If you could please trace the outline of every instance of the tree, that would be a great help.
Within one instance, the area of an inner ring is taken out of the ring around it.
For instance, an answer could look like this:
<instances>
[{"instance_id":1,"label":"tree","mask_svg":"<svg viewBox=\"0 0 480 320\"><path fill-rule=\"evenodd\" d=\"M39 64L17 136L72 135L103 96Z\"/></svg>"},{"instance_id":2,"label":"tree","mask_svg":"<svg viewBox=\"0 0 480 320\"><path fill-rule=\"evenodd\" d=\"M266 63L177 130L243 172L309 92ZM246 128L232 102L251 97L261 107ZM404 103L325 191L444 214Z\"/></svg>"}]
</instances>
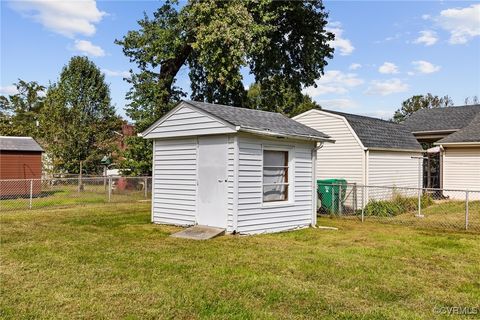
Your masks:
<instances>
[{"instance_id":1,"label":"tree","mask_svg":"<svg viewBox=\"0 0 480 320\"><path fill-rule=\"evenodd\" d=\"M402 102L401 108L398 109L395 113L392 120L398 123L405 121L410 115L417 111L421 109L435 108L452 106L453 102L451 98L447 95L443 97L433 96L430 92L426 95L417 95L413 96Z\"/></svg>"},{"instance_id":2,"label":"tree","mask_svg":"<svg viewBox=\"0 0 480 320\"><path fill-rule=\"evenodd\" d=\"M327 15L321 1L301 1L283 2L267 0L257 1L209 1L192 1L180 8L174 3L168 1L154 13L152 19L146 15L139 22L140 30L129 31L124 38L115 42L123 47L123 51L136 65L138 71L132 71L129 81L133 86L127 97L131 100L127 108L128 115L142 127L148 126L143 123L147 113L157 118L167 111L172 102L176 102L183 92L175 85L177 74L182 67L188 67L193 99L239 106L245 102L246 92L242 83L241 68L248 67L255 77L256 82L264 87L271 87L282 81L285 87L298 92L305 86L315 85L315 81L323 74L328 59L333 57L333 50L328 43L334 38L332 33L326 31ZM274 90L264 92L273 96L277 94Z\"/></svg>"},{"instance_id":3,"label":"tree","mask_svg":"<svg viewBox=\"0 0 480 320\"><path fill-rule=\"evenodd\" d=\"M302 94L291 88L284 86L284 83L280 82L273 88L264 89L264 86L257 83L254 84L249 87L247 94L248 107L254 109L282 113L289 117L292 117L314 108L321 109L321 107L307 95ZM274 95L267 91L268 90L274 90Z\"/></svg>"},{"instance_id":4,"label":"tree","mask_svg":"<svg viewBox=\"0 0 480 320\"><path fill-rule=\"evenodd\" d=\"M121 120L115 113L115 109L111 102L109 86L105 83L104 76L95 64L85 57L75 56L62 70L58 83L51 85L48 89L41 121L42 130L46 133L43 140L47 142L45 146L55 171L61 171L79 174L82 164L85 172L94 173L99 172L99 164L102 157L111 153L116 149L117 139L115 132L121 128Z\"/></svg>"},{"instance_id":5,"label":"tree","mask_svg":"<svg viewBox=\"0 0 480 320\"><path fill-rule=\"evenodd\" d=\"M479 104L479 100L478 96L475 95L475 96L465 98L464 103L466 105L472 105Z\"/></svg>"},{"instance_id":6,"label":"tree","mask_svg":"<svg viewBox=\"0 0 480 320\"><path fill-rule=\"evenodd\" d=\"M19 79L18 82L14 84L19 92L8 97L0 96L0 135L25 136L31 136L38 139L39 138L39 134L37 122L39 118L43 105L45 99L44 94L45 87L34 81L29 82Z\"/></svg>"},{"instance_id":7,"label":"tree","mask_svg":"<svg viewBox=\"0 0 480 320\"><path fill-rule=\"evenodd\" d=\"M276 110L290 115L293 108L291 103L283 103L295 96L296 101L303 101L300 97L302 87L315 85L315 80L322 76L328 59L333 58L333 49L329 43L334 39L334 35L326 31L327 15L321 0L288 2L268 0L226 1L207 0L203 1L190 1L181 8L176 1L168 1L157 10L150 19L146 14L138 23L140 28L129 32L121 39L114 41L123 47L123 52L136 66L127 80L132 86L127 96L129 103L126 108L127 115L132 117L139 133L171 109L186 93L175 85L179 71L183 68L188 68L191 85L191 98L196 100L242 106L254 105L263 109L279 101L281 107ZM242 80L241 68L248 68L255 78L255 82L262 87L262 98L250 105ZM282 97L283 92L288 92L289 97ZM278 83L285 89L278 90Z\"/></svg>"},{"instance_id":8,"label":"tree","mask_svg":"<svg viewBox=\"0 0 480 320\"><path fill-rule=\"evenodd\" d=\"M135 136L131 136L126 138L126 145L128 146L121 154L122 158L119 164L119 169L121 169L122 174L136 176L145 175L152 176L152 144L150 140L143 139L142 137Z\"/></svg>"}]
</instances>

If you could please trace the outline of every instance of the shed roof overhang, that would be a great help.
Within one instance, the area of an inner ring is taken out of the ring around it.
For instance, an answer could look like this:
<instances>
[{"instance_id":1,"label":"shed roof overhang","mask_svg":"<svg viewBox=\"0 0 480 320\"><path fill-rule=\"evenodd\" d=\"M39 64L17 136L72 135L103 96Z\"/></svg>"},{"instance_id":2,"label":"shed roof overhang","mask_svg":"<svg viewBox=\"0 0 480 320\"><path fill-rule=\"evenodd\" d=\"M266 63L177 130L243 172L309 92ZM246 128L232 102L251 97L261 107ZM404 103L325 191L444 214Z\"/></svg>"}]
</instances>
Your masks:
<instances>
[{"instance_id":1,"label":"shed roof overhang","mask_svg":"<svg viewBox=\"0 0 480 320\"><path fill-rule=\"evenodd\" d=\"M204 111L204 110L198 108L191 104L182 101L178 105L165 115L154 123L148 128L142 132L137 135L146 139L159 139L152 132L155 128L159 126L167 119L178 110L183 107L187 106L203 114L206 114L210 117L223 124L234 132L243 132L271 137L278 137L302 140L322 142L333 143L336 141L334 139L315 136L296 134L288 134L280 133L269 130L261 130L254 128L239 126L235 126L235 125Z\"/></svg>"}]
</instances>

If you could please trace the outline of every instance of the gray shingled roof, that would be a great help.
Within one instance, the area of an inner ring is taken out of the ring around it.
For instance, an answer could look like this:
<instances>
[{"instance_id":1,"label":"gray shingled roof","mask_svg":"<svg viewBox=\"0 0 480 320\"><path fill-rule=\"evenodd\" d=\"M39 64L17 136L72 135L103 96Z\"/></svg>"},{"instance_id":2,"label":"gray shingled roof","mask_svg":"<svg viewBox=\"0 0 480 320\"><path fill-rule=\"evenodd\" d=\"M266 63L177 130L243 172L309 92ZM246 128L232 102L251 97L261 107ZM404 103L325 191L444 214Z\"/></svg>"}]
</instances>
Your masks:
<instances>
[{"instance_id":1,"label":"gray shingled roof","mask_svg":"<svg viewBox=\"0 0 480 320\"><path fill-rule=\"evenodd\" d=\"M422 150L421 146L413 135L406 126L388 121L370 117L327 110L321 110L323 111L343 116L348 122L366 148L371 148L399 150Z\"/></svg>"},{"instance_id":2,"label":"gray shingled roof","mask_svg":"<svg viewBox=\"0 0 480 320\"><path fill-rule=\"evenodd\" d=\"M22 137L4 136L0 136L0 150L5 151L31 151L42 152L44 151L41 147L33 138L29 137Z\"/></svg>"},{"instance_id":3,"label":"gray shingled roof","mask_svg":"<svg viewBox=\"0 0 480 320\"><path fill-rule=\"evenodd\" d=\"M461 106L429 109L422 109L414 113L403 122L412 132L446 131L449 130L455 131L466 127L479 112L480 114L480 104L475 105Z\"/></svg>"},{"instance_id":4,"label":"gray shingled roof","mask_svg":"<svg viewBox=\"0 0 480 320\"><path fill-rule=\"evenodd\" d=\"M281 114L277 113L229 106L192 101L184 101L184 102L200 109L235 126L240 126L240 130L247 129L275 133L288 136L306 137L321 140L330 140L329 136L321 132L300 123Z\"/></svg>"},{"instance_id":5,"label":"gray shingled roof","mask_svg":"<svg viewBox=\"0 0 480 320\"><path fill-rule=\"evenodd\" d=\"M476 142L480 143L480 111L475 118L465 127L457 131L438 141L437 144L448 143L472 142Z\"/></svg>"}]
</instances>

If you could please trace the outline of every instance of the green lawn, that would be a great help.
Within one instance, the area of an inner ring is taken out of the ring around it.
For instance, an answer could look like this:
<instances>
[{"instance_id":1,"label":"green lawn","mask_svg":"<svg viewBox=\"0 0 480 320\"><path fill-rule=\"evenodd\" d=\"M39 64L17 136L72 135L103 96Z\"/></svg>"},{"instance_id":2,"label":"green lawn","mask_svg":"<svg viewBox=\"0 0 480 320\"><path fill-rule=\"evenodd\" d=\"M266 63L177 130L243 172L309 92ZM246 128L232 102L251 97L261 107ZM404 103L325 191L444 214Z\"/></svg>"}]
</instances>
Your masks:
<instances>
[{"instance_id":1,"label":"green lawn","mask_svg":"<svg viewBox=\"0 0 480 320\"><path fill-rule=\"evenodd\" d=\"M307 229L285 233L256 236L226 236L203 242L198 242L168 237L180 228L150 224L149 203L107 204L59 209L5 212L0 215L1 252L1 291L0 318L12 319L31 318L70 318L151 319L165 318L184 319L208 318L227 319L308 319L331 318L358 319L432 319L440 317L432 312L435 307L480 307L480 235L471 233L430 231L402 226L325 218L319 220L319 224L339 227L338 231Z\"/></svg>"},{"instance_id":2,"label":"green lawn","mask_svg":"<svg viewBox=\"0 0 480 320\"><path fill-rule=\"evenodd\" d=\"M465 201L434 201L434 203L426 208L422 208L422 219L417 216L418 211L407 212L396 216L386 217L366 216L365 219L370 221L383 222L392 224L412 225L429 229L433 228L447 230L465 230ZM475 232L480 232L480 201L470 201L469 206L469 217L468 230ZM351 218L359 220L359 216Z\"/></svg>"},{"instance_id":3,"label":"green lawn","mask_svg":"<svg viewBox=\"0 0 480 320\"><path fill-rule=\"evenodd\" d=\"M75 185L71 185L63 186L55 186L47 188L42 188L42 194L32 197L32 209L52 207L59 207L86 204L100 204L109 202L108 189L101 185L86 185L84 191L78 193L78 187ZM145 199L145 192L134 190L118 191L114 190L110 196L110 202L128 202ZM28 197L9 199L0 199L0 211L7 211L28 209L30 201Z\"/></svg>"}]
</instances>

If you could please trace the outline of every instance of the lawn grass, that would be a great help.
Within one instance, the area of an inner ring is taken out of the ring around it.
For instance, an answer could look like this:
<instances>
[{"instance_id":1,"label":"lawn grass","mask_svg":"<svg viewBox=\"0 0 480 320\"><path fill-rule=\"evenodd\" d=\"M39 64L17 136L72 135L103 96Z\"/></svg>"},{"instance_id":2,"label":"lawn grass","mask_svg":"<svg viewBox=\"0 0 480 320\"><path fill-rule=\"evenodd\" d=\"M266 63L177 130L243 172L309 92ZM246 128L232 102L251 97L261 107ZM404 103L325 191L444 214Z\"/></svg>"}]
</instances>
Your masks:
<instances>
[{"instance_id":1,"label":"lawn grass","mask_svg":"<svg viewBox=\"0 0 480 320\"><path fill-rule=\"evenodd\" d=\"M408 212L394 216L388 217L379 217L373 216L365 217L365 219L373 221L407 225L411 225L419 227L430 228L434 228L446 230L465 230L465 201L434 201L434 203L426 208L422 209L421 214L424 216L420 218L417 215L419 211ZM480 232L480 201L469 201L469 217L468 230L475 232Z\"/></svg>"},{"instance_id":2,"label":"lawn grass","mask_svg":"<svg viewBox=\"0 0 480 320\"><path fill-rule=\"evenodd\" d=\"M168 237L181 228L150 224L150 207L147 203L93 205L83 207L3 213L0 217L1 251L1 290L0 317L7 319L36 318L69 318L151 319L167 318L184 319L214 318L219 319L309 319L332 318L355 319L434 319L442 316L433 313L434 307L480 307L480 235L470 233L429 231L402 226L325 218L319 220L319 224L339 227L338 231L311 228L292 232L255 236L226 236L203 242L198 242Z\"/></svg>"},{"instance_id":3,"label":"lawn grass","mask_svg":"<svg viewBox=\"0 0 480 320\"><path fill-rule=\"evenodd\" d=\"M145 195L144 191L129 190L121 191L112 191L109 201L108 189L101 185L86 185L84 191L78 193L78 187L75 185L61 185L42 189L42 194L36 195L32 198L32 209L38 209L50 207L62 207L75 205L92 204L101 204L111 202L129 202L137 200L145 199ZM21 210L29 208L30 200L28 196L9 199L0 199L0 211L4 211Z\"/></svg>"}]
</instances>

